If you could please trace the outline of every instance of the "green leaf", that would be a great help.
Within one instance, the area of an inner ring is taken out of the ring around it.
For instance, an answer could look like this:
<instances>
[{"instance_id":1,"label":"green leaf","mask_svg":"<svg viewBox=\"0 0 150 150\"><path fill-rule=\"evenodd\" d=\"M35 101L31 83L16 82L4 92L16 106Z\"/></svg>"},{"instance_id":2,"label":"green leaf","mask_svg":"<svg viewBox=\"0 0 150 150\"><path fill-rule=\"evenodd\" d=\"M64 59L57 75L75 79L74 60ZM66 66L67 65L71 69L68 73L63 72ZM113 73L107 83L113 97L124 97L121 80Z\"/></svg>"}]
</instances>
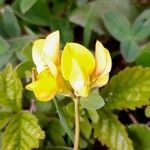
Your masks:
<instances>
[{"instance_id":1,"label":"green leaf","mask_svg":"<svg viewBox=\"0 0 150 150\"><path fill-rule=\"evenodd\" d=\"M54 145L65 146L66 145L64 140L63 137L65 134L66 133L60 122L57 118L53 118L50 122L49 124L48 131L50 138L52 141L53 144L54 142Z\"/></svg>"},{"instance_id":2,"label":"green leaf","mask_svg":"<svg viewBox=\"0 0 150 150\"><path fill-rule=\"evenodd\" d=\"M135 41L131 40L132 41L123 41L121 44L121 49L120 47L122 55L127 62L131 62L135 61L138 56L139 56L142 51L142 50L137 44Z\"/></svg>"},{"instance_id":3,"label":"green leaf","mask_svg":"<svg viewBox=\"0 0 150 150\"><path fill-rule=\"evenodd\" d=\"M87 139L89 139L90 136L92 131L92 127L90 123L87 118L85 118L81 117L80 120L80 124L81 134Z\"/></svg>"},{"instance_id":4,"label":"green leaf","mask_svg":"<svg viewBox=\"0 0 150 150\"><path fill-rule=\"evenodd\" d=\"M79 146L80 149L86 149L88 145L87 139L86 141L84 138L80 137L80 141Z\"/></svg>"},{"instance_id":5,"label":"green leaf","mask_svg":"<svg viewBox=\"0 0 150 150\"><path fill-rule=\"evenodd\" d=\"M22 149L26 150L30 150L33 148L38 148L39 146L39 140L44 139L44 133L39 126L36 117L29 112L20 112L14 117L6 129L3 135L3 141L2 150L7 150L5 149L14 150L18 149L22 150Z\"/></svg>"},{"instance_id":6,"label":"green leaf","mask_svg":"<svg viewBox=\"0 0 150 150\"><path fill-rule=\"evenodd\" d=\"M97 123L98 119L99 121L99 116L96 110L87 110L89 116L93 123Z\"/></svg>"},{"instance_id":7,"label":"green leaf","mask_svg":"<svg viewBox=\"0 0 150 150\"><path fill-rule=\"evenodd\" d=\"M150 105L148 105L145 109L145 113L146 117L150 117Z\"/></svg>"},{"instance_id":8,"label":"green leaf","mask_svg":"<svg viewBox=\"0 0 150 150\"><path fill-rule=\"evenodd\" d=\"M132 28L132 32L135 40L137 41L141 41L141 42L147 38L150 34L150 27L149 29L150 23L150 9L146 9L148 10L144 10L137 18L134 22Z\"/></svg>"},{"instance_id":9,"label":"green leaf","mask_svg":"<svg viewBox=\"0 0 150 150\"><path fill-rule=\"evenodd\" d=\"M72 102L68 103L65 107L66 113L70 116L74 118L74 102Z\"/></svg>"},{"instance_id":10,"label":"green leaf","mask_svg":"<svg viewBox=\"0 0 150 150\"><path fill-rule=\"evenodd\" d=\"M31 7L38 1L36 0L21 0L21 3L20 8L22 12L22 13L26 13L30 8L31 10Z\"/></svg>"},{"instance_id":11,"label":"green leaf","mask_svg":"<svg viewBox=\"0 0 150 150\"><path fill-rule=\"evenodd\" d=\"M1 69L6 65L7 65L10 60L11 57L12 59L13 53L12 51L7 51L7 52L0 54L0 69Z\"/></svg>"},{"instance_id":12,"label":"green leaf","mask_svg":"<svg viewBox=\"0 0 150 150\"><path fill-rule=\"evenodd\" d=\"M93 125L94 129L94 137L96 138L104 144L108 146L111 150L133 150L132 143L130 139L129 139L127 134L126 131L125 127L118 121L117 116L113 115L112 113L105 109L102 109L98 111L99 115L99 121Z\"/></svg>"},{"instance_id":13,"label":"green leaf","mask_svg":"<svg viewBox=\"0 0 150 150\"><path fill-rule=\"evenodd\" d=\"M25 36L14 38L9 39L8 42L10 45L10 50L14 52L18 60L20 60L22 62L26 61L30 59L32 56L33 55L29 52L31 52L31 45L32 45L31 43L32 41L37 39L39 36L33 36L25 35ZM29 59L29 55L30 53L30 58ZM32 60L32 59L30 60L31 62Z\"/></svg>"},{"instance_id":14,"label":"green leaf","mask_svg":"<svg viewBox=\"0 0 150 150\"><path fill-rule=\"evenodd\" d=\"M3 5L5 0L0 0L0 5Z\"/></svg>"},{"instance_id":15,"label":"green leaf","mask_svg":"<svg viewBox=\"0 0 150 150\"><path fill-rule=\"evenodd\" d=\"M20 111L21 109L21 103L22 91L22 87L21 82L16 73L13 69L11 65L8 65L4 70L4 71L0 73L0 94L1 92L0 97L0 105L3 106L8 107L8 108L13 110L14 111Z\"/></svg>"},{"instance_id":16,"label":"green leaf","mask_svg":"<svg viewBox=\"0 0 150 150\"><path fill-rule=\"evenodd\" d=\"M16 50L20 50L24 48L26 47L24 46L28 46L28 44L38 38L38 36L30 36L26 35L26 36L17 37L16 39L16 37L9 40L8 41L9 45L10 44L11 49Z\"/></svg>"},{"instance_id":17,"label":"green leaf","mask_svg":"<svg viewBox=\"0 0 150 150\"><path fill-rule=\"evenodd\" d=\"M133 110L137 107L139 108L143 106L144 105L149 104L150 92L150 83L150 68L136 67L132 67L134 68L127 68L123 71L122 71L118 74L112 77L112 78L109 83L105 86L105 88L101 90L101 94L104 99L105 99L106 105L107 106L111 109L117 109L122 110L120 109L128 108Z\"/></svg>"},{"instance_id":18,"label":"green leaf","mask_svg":"<svg viewBox=\"0 0 150 150\"><path fill-rule=\"evenodd\" d=\"M133 20L137 14L137 9L135 4L129 0L123 0L125 1L119 0L96 0L91 2L90 2L84 5L79 7L72 12L69 17L70 21L79 25L83 27L87 26L88 16L90 10L91 12L91 14L92 22L89 22L89 24L92 24L91 29L95 32L99 34L99 35L106 34L102 21L103 16L108 12L111 11L115 11L120 13L126 16L129 20ZM114 28L113 29L114 31Z\"/></svg>"},{"instance_id":19,"label":"green leaf","mask_svg":"<svg viewBox=\"0 0 150 150\"><path fill-rule=\"evenodd\" d=\"M50 121L49 126L50 131L51 130L54 130L58 132L60 136L61 135L64 136L66 132L65 131L61 124L60 120L56 118L54 118Z\"/></svg>"},{"instance_id":20,"label":"green leaf","mask_svg":"<svg viewBox=\"0 0 150 150\"><path fill-rule=\"evenodd\" d=\"M0 129L0 150L2 146L2 139L1 136L2 138L2 133Z\"/></svg>"},{"instance_id":21,"label":"green leaf","mask_svg":"<svg viewBox=\"0 0 150 150\"><path fill-rule=\"evenodd\" d=\"M65 146L66 144L65 145L65 140L63 138L59 133L54 130L50 130L49 133L50 134L50 138L53 144L57 146Z\"/></svg>"},{"instance_id":22,"label":"green leaf","mask_svg":"<svg viewBox=\"0 0 150 150\"><path fill-rule=\"evenodd\" d=\"M55 98L54 102L59 116L61 123L65 130L68 135L73 142L73 140L74 136L72 131L69 126L68 122L62 108L58 102L57 98Z\"/></svg>"},{"instance_id":23,"label":"green leaf","mask_svg":"<svg viewBox=\"0 0 150 150\"><path fill-rule=\"evenodd\" d=\"M83 1L79 0L76 0L77 6L80 7L85 5L88 1L89 0L81 0Z\"/></svg>"},{"instance_id":24,"label":"green leaf","mask_svg":"<svg viewBox=\"0 0 150 150\"><path fill-rule=\"evenodd\" d=\"M150 58L149 60L150 56L150 43L148 43L144 48L143 50L142 48L142 51L138 58L136 59L136 63L137 65L141 65L145 67L149 67L150 65Z\"/></svg>"},{"instance_id":25,"label":"green leaf","mask_svg":"<svg viewBox=\"0 0 150 150\"><path fill-rule=\"evenodd\" d=\"M47 113L47 112L51 113L55 113L56 111L56 109L54 103L51 101L47 101L49 102L44 103L40 101L36 101L36 108L38 112L43 112Z\"/></svg>"},{"instance_id":26,"label":"green leaf","mask_svg":"<svg viewBox=\"0 0 150 150\"><path fill-rule=\"evenodd\" d=\"M80 102L81 106L84 108L92 110L98 109L104 106L105 104L103 99L100 95L98 91L99 90L97 90L93 91L88 97L81 97Z\"/></svg>"},{"instance_id":27,"label":"green leaf","mask_svg":"<svg viewBox=\"0 0 150 150\"><path fill-rule=\"evenodd\" d=\"M0 54L2 54L8 50L10 46L9 45L6 40L4 40L0 35Z\"/></svg>"},{"instance_id":28,"label":"green leaf","mask_svg":"<svg viewBox=\"0 0 150 150\"><path fill-rule=\"evenodd\" d=\"M36 117L39 121L39 125L40 125L42 129L46 127L47 127L47 126L49 123L49 116L47 116L47 114L42 112L36 111L35 114Z\"/></svg>"},{"instance_id":29,"label":"green leaf","mask_svg":"<svg viewBox=\"0 0 150 150\"><path fill-rule=\"evenodd\" d=\"M49 10L48 1L42 0L37 0L37 1L32 7L32 9L30 9L24 14L21 12L20 7L22 1L20 0L16 0L12 6L12 7L17 15L23 19L24 20L30 23L37 25L47 26L50 25L51 21L51 14Z\"/></svg>"},{"instance_id":30,"label":"green leaf","mask_svg":"<svg viewBox=\"0 0 150 150\"><path fill-rule=\"evenodd\" d=\"M85 46L87 46L88 47L90 40L92 32L93 20L93 9L95 5L94 6L94 2L91 6L89 11L88 12L88 13L86 17L87 17L86 20L86 25L85 23L83 38L84 42L83 42Z\"/></svg>"},{"instance_id":31,"label":"green leaf","mask_svg":"<svg viewBox=\"0 0 150 150\"><path fill-rule=\"evenodd\" d=\"M25 60L32 61L33 61L32 58L32 52L33 42L30 43L23 48L22 54L25 58Z\"/></svg>"},{"instance_id":32,"label":"green leaf","mask_svg":"<svg viewBox=\"0 0 150 150\"><path fill-rule=\"evenodd\" d=\"M4 111L0 111L0 129L4 127L10 120L13 115L13 113L12 112Z\"/></svg>"},{"instance_id":33,"label":"green leaf","mask_svg":"<svg viewBox=\"0 0 150 150\"><path fill-rule=\"evenodd\" d=\"M131 34L130 27L131 29L130 24L126 17L118 12L111 11L107 13L106 14L103 19L105 26L111 35L119 41L125 41L131 38L132 35Z\"/></svg>"},{"instance_id":34,"label":"green leaf","mask_svg":"<svg viewBox=\"0 0 150 150\"><path fill-rule=\"evenodd\" d=\"M50 146L47 148L43 150L72 150L72 147L60 146Z\"/></svg>"},{"instance_id":35,"label":"green leaf","mask_svg":"<svg viewBox=\"0 0 150 150\"><path fill-rule=\"evenodd\" d=\"M132 124L134 125L130 125L128 128L129 137L131 138L134 144L134 149L137 150L149 150L150 148L150 141L149 143L150 137L150 128L143 124Z\"/></svg>"},{"instance_id":36,"label":"green leaf","mask_svg":"<svg viewBox=\"0 0 150 150\"><path fill-rule=\"evenodd\" d=\"M20 26L19 27L18 21L15 15L14 14L12 9L10 8L12 7L7 6L3 8L1 12L3 23L4 29L8 36L8 37L12 37L16 36L14 37L21 35L21 31Z\"/></svg>"},{"instance_id":37,"label":"green leaf","mask_svg":"<svg viewBox=\"0 0 150 150\"><path fill-rule=\"evenodd\" d=\"M70 1L66 2L68 1L53 0L51 2L52 7L51 5L51 11L54 12L57 17L60 17L62 14L67 15L69 12L69 8L70 10L71 4L72 4L74 0L72 2ZM66 6L67 4L67 8Z\"/></svg>"},{"instance_id":38,"label":"green leaf","mask_svg":"<svg viewBox=\"0 0 150 150\"><path fill-rule=\"evenodd\" d=\"M67 19L57 18L51 18L52 24L51 22L50 26L53 31L58 30L60 31L61 41L64 46L66 43L66 42L73 41L73 30L71 28L70 24Z\"/></svg>"},{"instance_id":39,"label":"green leaf","mask_svg":"<svg viewBox=\"0 0 150 150\"><path fill-rule=\"evenodd\" d=\"M29 61L22 63L17 66L16 69L16 70L18 74L19 78L24 78L26 76L26 72L29 71L31 71L34 65L33 62Z\"/></svg>"},{"instance_id":40,"label":"green leaf","mask_svg":"<svg viewBox=\"0 0 150 150\"><path fill-rule=\"evenodd\" d=\"M92 30L91 28L92 28L92 19L88 19L87 24L85 25L85 28L84 28L84 34L83 35L84 38L83 39L84 40L83 42L86 47L88 47L89 44L90 43L90 38L91 38ZM90 21L88 22L88 21ZM90 22L90 23L89 23Z\"/></svg>"}]
</instances>

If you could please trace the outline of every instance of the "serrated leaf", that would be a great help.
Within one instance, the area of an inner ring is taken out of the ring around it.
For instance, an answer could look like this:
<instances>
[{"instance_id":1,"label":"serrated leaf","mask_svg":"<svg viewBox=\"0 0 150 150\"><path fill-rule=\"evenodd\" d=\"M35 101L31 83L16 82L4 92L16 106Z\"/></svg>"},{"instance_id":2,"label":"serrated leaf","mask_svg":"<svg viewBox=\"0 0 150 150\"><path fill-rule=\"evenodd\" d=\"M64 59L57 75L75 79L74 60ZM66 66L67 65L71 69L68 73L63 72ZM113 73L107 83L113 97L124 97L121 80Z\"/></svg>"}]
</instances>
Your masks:
<instances>
[{"instance_id":1,"label":"serrated leaf","mask_svg":"<svg viewBox=\"0 0 150 150\"><path fill-rule=\"evenodd\" d=\"M22 12L22 13L26 13L36 2L38 0L21 0L21 3L20 8Z\"/></svg>"},{"instance_id":2,"label":"serrated leaf","mask_svg":"<svg viewBox=\"0 0 150 150\"><path fill-rule=\"evenodd\" d=\"M137 41L141 41L141 42L147 38L150 34L150 27L149 29L150 23L150 9L147 9L143 11L137 18L134 22L132 28L132 32L135 40Z\"/></svg>"},{"instance_id":3,"label":"serrated leaf","mask_svg":"<svg viewBox=\"0 0 150 150\"><path fill-rule=\"evenodd\" d=\"M138 56L139 56L142 51L142 50L135 41L131 40L129 40L121 42L121 46L120 47L122 55L127 62L131 62L135 61Z\"/></svg>"},{"instance_id":4,"label":"serrated leaf","mask_svg":"<svg viewBox=\"0 0 150 150\"><path fill-rule=\"evenodd\" d=\"M104 106L105 104L104 100L103 99L100 95L98 91L99 90L95 90L87 97L81 97L80 102L81 106L84 108L92 110L98 109Z\"/></svg>"},{"instance_id":5,"label":"serrated leaf","mask_svg":"<svg viewBox=\"0 0 150 150\"><path fill-rule=\"evenodd\" d=\"M16 37L20 35L21 35L21 31L20 27L18 23L18 21L15 15L14 14L12 9L10 8L12 7L7 6L5 7L1 10L1 12L3 23L4 29L8 36L9 37L14 37L14 36Z\"/></svg>"},{"instance_id":6,"label":"serrated leaf","mask_svg":"<svg viewBox=\"0 0 150 150\"><path fill-rule=\"evenodd\" d=\"M136 67L132 67L134 68L127 68L118 74L114 76L113 76L109 83L101 90L101 94L104 99L105 99L106 105L107 106L111 109L116 109L120 110L126 108L132 109L133 111L136 107L140 108L144 105L149 104L150 92L150 83L150 68Z\"/></svg>"},{"instance_id":7,"label":"serrated leaf","mask_svg":"<svg viewBox=\"0 0 150 150\"><path fill-rule=\"evenodd\" d=\"M4 70L4 71L0 73L0 103L1 106L4 106L8 108L14 110L12 111L17 111L21 110L21 103L22 91L22 87L21 82L16 73L13 69L11 65L8 65Z\"/></svg>"},{"instance_id":8,"label":"serrated leaf","mask_svg":"<svg viewBox=\"0 0 150 150\"><path fill-rule=\"evenodd\" d=\"M10 120L13 115L13 113L12 112L4 111L0 111L0 129L4 127Z\"/></svg>"},{"instance_id":9,"label":"serrated leaf","mask_svg":"<svg viewBox=\"0 0 150 150\"><path fill-rule=\"evenodd\" d=\"M150 117L150 105L148 105L145 109L145 113L146 117Z\"/></svg>"},{"instance_id":10,"label":"serrated leaf","mask_svg":"<svg viewBox=\"0 0 150 150\"><path fill-rule=\"evenodd\" d=\"M39 126L36 117L29 112L20 112L15 116L6 129L3 135L3 141L2 150L7 150L5 149L14 150L30 150L33 148L38 148L39 146L39 140L44 139L44 133Z\"/></svg>"},{"instance_id":11,"label":"serrated leaf","mask_svg":"<svg viewBox=\"0 0 150 150\"><path fill-rule=\"evenodd\" d=\"M123 0L125 1L119 0L97 0L90 2L84 5L79 7L72 12L69 17L70 21L79 25L83 27L85 27L85 26L87 23L88 18L87 18L89 10L90 12L91 10L92 18L92 30L101 35L106 33L105 32L104 27L102 21L102 17L109 11L116 11L126 16L129 20L133 20L137 14L137 9L134 4L134 3L129 0Z\"/></svg>"},{"instance_id":12,"label":"serrated leaf","mask_svg":"<svg viewBox=\"0 0 150 150\"><path fill-rule=\"evenodd\" d=\"M111 11L107 13L103 18L103 19L105 26L111 35L119 41L125 41L131 38L132 35L131 34L130 27L131 29L129 21L127 19L124 15L122 15L118 12Z\"/></svg>"},{"instance_id":13,"label":"serrated leaf","mask_svg":"<svg viewBox=\"0 0 150 150\"><path fill-rule=\"evenodd\" d=\"M150 141L149 143L150 137L150 128L143 124L132 124L134 125L130 125L128 128L129 137L131 138L134 144L134 146L135 150L149 150L150 148Z\"/></svg>"},{"instance_id":14,"label":"serrated leaf","mask_svg":"<svg viewBox=\"0 0 150 150\"><path fill-rule=\"evenodd\" d=\"M97 123L93 124L94 130L94 137L96 138L104 144L108 146L112 150L133 150L132 142L131 141L128 137L125 127L118 121L117 116L114 115L110 112L104 109L102 109L98 111L100 119L99 120Z\"/></svg>"}]
</instances>

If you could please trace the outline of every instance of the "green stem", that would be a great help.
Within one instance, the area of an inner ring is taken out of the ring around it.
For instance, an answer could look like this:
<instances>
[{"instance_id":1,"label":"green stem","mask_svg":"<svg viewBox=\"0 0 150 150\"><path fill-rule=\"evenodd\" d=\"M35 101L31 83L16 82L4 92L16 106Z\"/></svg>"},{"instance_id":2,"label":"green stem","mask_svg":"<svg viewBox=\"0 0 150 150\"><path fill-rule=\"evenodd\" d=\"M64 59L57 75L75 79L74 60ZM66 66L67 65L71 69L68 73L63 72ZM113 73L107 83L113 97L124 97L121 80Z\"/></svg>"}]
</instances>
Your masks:
<instances>
[{"instance_id":1,"label":"green stem","mask_svg":"<svg viewBox=\"0 0 150 150\"><path fill-rule=\"evenodd\" d=\"M79 100L77 97L75 100L74 98L75 112L75 133L74 142L74 146L73 150L78 150L79 144L80 130L80 120L79 105Z\"/></svg>"}]
</instances>

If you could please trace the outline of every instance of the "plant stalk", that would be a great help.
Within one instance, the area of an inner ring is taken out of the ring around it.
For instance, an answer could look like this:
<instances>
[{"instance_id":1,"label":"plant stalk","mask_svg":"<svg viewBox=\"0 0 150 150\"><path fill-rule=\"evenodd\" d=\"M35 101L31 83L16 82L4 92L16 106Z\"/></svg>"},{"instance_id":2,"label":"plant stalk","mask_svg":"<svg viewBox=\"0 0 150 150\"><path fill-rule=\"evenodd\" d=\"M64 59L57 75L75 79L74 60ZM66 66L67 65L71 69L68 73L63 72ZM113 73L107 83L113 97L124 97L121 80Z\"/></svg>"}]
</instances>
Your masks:
<instances>
[{"instance_id":1,"label":"plant stalk","mask_svg":"<svg viewBox=\"0 0 150 150\"><path fill-rule=\"evenodd\" d=\"M75 133L74 142L74 146L73 150L78 150L79 145L80 131L80 120L79 105L79 99L77 98L75 99L74 100L75 114Z\"/></svg>"}]
</instances>

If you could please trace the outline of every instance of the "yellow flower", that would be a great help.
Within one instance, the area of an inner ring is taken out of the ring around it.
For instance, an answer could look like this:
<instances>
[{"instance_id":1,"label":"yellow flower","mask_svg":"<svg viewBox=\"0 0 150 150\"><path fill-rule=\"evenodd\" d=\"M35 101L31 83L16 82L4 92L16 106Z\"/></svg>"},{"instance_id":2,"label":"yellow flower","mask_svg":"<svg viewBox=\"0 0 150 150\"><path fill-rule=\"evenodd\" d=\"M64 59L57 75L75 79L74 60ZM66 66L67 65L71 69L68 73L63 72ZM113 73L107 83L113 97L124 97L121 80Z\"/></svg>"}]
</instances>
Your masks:
<instances>
[{"instance_id":1,"label":"yellow flower","mask_svg":"<svg viewBox=\"0 0 150 150\"><path fill-rule=\"evenodd\" d=\"M51 100L58 92L62 92L65 94L69 94L66 92L69 92L69 87L65 82L62 77L60 69L60 52L59 45L60 41L59 37L59 33L60 32L56 31L47 36L46 39L40 39L36 40L33 44L32 53L33 60L36 66L37 73L35 81L26 86L27 89L33 91L37 99L42 101L46 101Z\"/></svg>"},{"instance_id":2,"label":"yellow flower","mask_svg":"<svg viewBox=\"0 0 150 150\"><path fill-rule=\"evenodd\" d=\"M109 77L109 73L111 69L111 58L108 50L102 46L102 44L98 41L96 42L95 57L88 49L81 45L76 43L67 43L63 51L61 56L60 51L59 45L60 41L59 33L60 32L56 31L47 36L46 39L40 39L36 40L33 44L32 53L33 60L36 66L37 73L34 81L26 86L27 89L33 91L37 99L42 101L46 101L50 100L58 93L67 95L72 96L81 96L85 97L89 95L91 88L100 87L104 86L108 81Z\"/></svg>"},{"instance_id":3,"label":"yellow flower","mask_svg":"<svg viewBox=\"0 0 150 150\"><path fill-rule=\"evenodd\" d=\"M67 43L63 51L61 61L61 68L63 76L65 80L69 81L69 82L74 90L76 96L81 96L85 97L89 95L90 91L91 88L104 86L108 81L109 77L109 73L111 69L111 58L108 50L102 46L102 45L98 40L96 43L95 58L93 55L88 49L81 45L76 43Z\"/></svg>"}]
</instances>

